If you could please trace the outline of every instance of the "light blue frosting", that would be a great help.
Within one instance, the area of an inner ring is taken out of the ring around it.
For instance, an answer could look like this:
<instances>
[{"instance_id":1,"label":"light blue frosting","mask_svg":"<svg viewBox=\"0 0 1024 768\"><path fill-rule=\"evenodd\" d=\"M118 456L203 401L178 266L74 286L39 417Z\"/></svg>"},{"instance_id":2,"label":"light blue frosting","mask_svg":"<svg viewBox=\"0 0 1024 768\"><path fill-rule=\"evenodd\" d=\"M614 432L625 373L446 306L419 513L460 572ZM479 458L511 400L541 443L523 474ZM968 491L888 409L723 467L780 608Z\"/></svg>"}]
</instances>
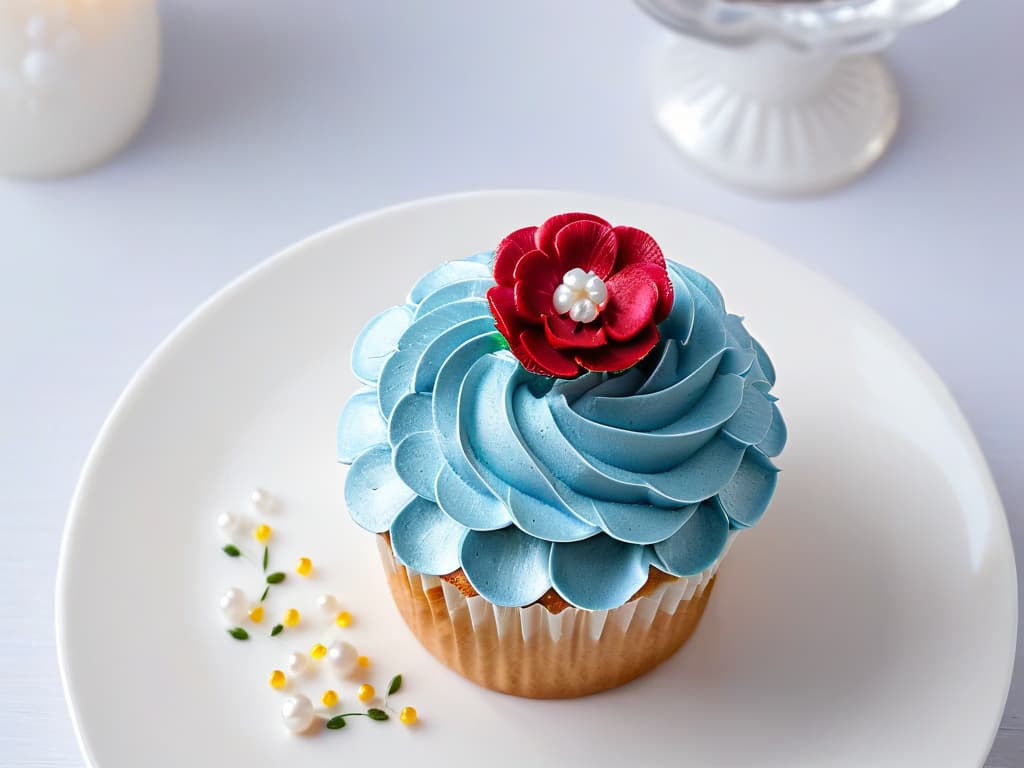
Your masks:
<instances>
[{"instance_id":1,"label":"light blue frosting","mask_svg":"<svg viewBox=\"0 0 1024 768\"><path fill-rule=\"evenodd\" d=\"M397 559L418 572L441 576L461 568L478 593L497 606L525 606L553 588L571 604L591 611L622 606L647 581L650 566L676 576L694 575L712 564L722 552L729 530L750 527L760 519L775 489L777 472L771 461L786 444L786 427L770 390L776 377L769 358L735 315L727 314L719 290L702 274L668 261L675 294L672 312L659 326L661 341L643 361L622 374L588 373L568 381L529 374L511 354L497 330L484 295L493 284L491 252L438 266L415 284L405 304L384 311L367 324L354 345L351 366L365 386L348 400L338 424L338 460L350 465L344 493L353 520L370 532L389 532Z\"/></svg>"}]
</instances>

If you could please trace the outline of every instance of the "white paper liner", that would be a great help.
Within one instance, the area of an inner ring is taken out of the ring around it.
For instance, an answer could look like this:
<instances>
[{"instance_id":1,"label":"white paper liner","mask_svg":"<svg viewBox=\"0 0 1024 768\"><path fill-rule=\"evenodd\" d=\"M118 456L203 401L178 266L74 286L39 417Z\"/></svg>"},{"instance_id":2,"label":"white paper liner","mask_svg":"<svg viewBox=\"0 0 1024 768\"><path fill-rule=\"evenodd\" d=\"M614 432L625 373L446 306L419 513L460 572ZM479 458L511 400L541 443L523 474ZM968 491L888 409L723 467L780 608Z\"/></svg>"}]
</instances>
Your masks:
<instances>
[{"instance_id":1,"label":"white paper liner","mask_svg":"<svg viewBox=\"0 0 1024 768\"><path fill-rule=\"evenodd\" d=\"M613 625L627 637L651 627L660 611L673 616L680 604L700 596L715 574L738 533L731 531L722 552L713 564L699 574L662 583L649 595L642 596L614 609L594 611L570 607L556 614L539 604L518 608L507 608L494 605L481 596L466 597L454 586L436 576L424 575L404 566L395 556L387 541L378 536L378 543L383 564L390 578L404 572L413 593L422 593L426 601L428 591L440 589L448 613L453 625L463 612L468 612L474 631L494 634L499 642L511 633L518 633L527 647L538 644L546 638L555 643L569 637L585 652L587 644L596 646Z\"/></svg>"}]
</instances>

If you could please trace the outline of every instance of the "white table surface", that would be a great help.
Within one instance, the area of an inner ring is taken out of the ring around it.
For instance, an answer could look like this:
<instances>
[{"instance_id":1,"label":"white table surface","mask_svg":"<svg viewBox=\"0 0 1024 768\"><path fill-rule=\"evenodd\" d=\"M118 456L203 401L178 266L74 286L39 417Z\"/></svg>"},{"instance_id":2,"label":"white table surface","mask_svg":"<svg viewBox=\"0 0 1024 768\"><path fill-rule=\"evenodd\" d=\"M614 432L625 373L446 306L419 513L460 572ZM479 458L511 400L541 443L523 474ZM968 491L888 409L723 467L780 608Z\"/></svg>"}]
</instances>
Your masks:
<instances>
[{"instance_id":1,"label":"white table surface","mask_svg":"<svg viewBox=\"0 0 1024 768\"><path fill-rule=\"evenodd\" d=\"M625 0L389 1L330 3L319 0L166 0L163 5L165 63L158 104L142 135L113 163L80 177L32 185L0 181L0 258L5 296L0 305L0 459L4 523L0 546L0 766L82 766L58 679L52 615L55 567L66 509L85 455L114 400L145 357L195 306L243 271L294 241L356 213L420 196L493 187L566 188L651 200L700 212L753 233L839 281L883 314L912 340L944 377L978 434L1003 496L1015 542L1024 544L1024 409L1021 398L1024 179L1023 2L967 0L947 17L907 32L888 56L904 92L904 121L892 153L863 181L827 197L793 203L747 199L694 174L654 130L646 89L653 55L670 37ZM988 766L1024 766L1024 672L1021 664Z\"/></svg>"}]
</instances>

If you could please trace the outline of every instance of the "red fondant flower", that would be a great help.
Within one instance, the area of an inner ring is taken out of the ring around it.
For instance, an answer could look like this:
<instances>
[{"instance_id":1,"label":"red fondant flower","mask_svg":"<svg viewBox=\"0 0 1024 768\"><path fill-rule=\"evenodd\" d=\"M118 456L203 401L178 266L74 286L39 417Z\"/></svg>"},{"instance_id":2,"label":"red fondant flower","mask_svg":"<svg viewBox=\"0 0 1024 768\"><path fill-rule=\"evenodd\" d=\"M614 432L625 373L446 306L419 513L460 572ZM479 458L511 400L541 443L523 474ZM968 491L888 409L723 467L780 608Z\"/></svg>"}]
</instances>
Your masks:
<instances>
[{"instance_id":1,"label":"red fondant flower","mask_svg":"<svg viewBox=\"0 0 1024 768\"><path fill-rule=\"evenodd\" d=\"M659 341L658 325L670 312L674 293L661 249L649 234L631 227L613 227L600 217L584 213L567 213L550 218L538 227L527 227L511 233L498 245L494 269L496 285L487 295L498 329L526 370L545 375L570 379L584 371L622 371L640 361Z\"/></svg>"}]
</instances>

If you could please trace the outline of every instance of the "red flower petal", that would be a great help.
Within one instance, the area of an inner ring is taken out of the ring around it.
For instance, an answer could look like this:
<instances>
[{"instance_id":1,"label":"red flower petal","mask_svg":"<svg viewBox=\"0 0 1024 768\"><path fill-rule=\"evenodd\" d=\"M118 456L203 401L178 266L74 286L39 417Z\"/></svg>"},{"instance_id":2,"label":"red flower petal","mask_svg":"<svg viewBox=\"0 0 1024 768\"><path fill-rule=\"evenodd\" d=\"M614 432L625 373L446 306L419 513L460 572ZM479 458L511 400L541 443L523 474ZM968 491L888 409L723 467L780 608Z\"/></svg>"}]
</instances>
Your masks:
<instances>
[{"instance_id":1,"label":"red flower petal","mask_svg":"<svg viewBox=\"0 0 1024 768\"><path fill-rule=\"evenodd\" d=\"M610 227L593 221L577 221L566 225L555 235L555 248L562 274L576 267L589 271L593 271L603 279L607 279L615 266L617 244L614 232Z\"/></svg>"},{"instance_id":2,"label":"red flower petal","mask_svg":"<svg viewBox=\"0 0 1024 768\"><path fill-rule=\"evenodd\" d=\"M535 236L535 247L553 256L556 250L555 239L558 232L566 225L576 221L593 221L610 228L611 226L607 221L593 214L578 212L571 212L558 215L549 218L538 227Z\"/></svg>"},{"instance_id":3,"label":"red flower petal","mask_svg":"<svg viewBox=\"0 0 1024 768\"><path fill-rule=\"evenodd\" d=\"M534 249L534 243L537 227L527 227L515 231L505 237L497 247L494 268L494 274L495 280L499 285L512 286L515 267L519 260L528 252Z\"/></svg>"},{"instance_id":4,"label":"red flower petal","mask_svg":"<svg viewBox=\"0 0 1024 768\"><path fill-rule=\"evenodd\" d=\"M492 314L496 321L496 327L511 345L528 326L519 316L515 308L513 289L505 286L496 286L488 290L487 297Z\"/></svg>"},{"instance_id":5,"label":"red flower petal","mask_svg":"<svg viewBox=\"0 0 1024 768\"><path fill-rule=\"evenodd\" d=\"M528 324L522 321L515 309L512 296L513 289L502 286L496 286L488 291L487 296L498 330L507 341L511 352L527 370L544 375L551 375L548 371L533 361L532 357L521 342L521 335L529 328Z\"/></svg>"},{"instance_id":6,"label":"red flower petal","mask_svg":"<svg viewBox=\"0 0 1024 768\"><path fill-rule=\"evenodd\" d=\"M528 370L532 370L551 376L566 378L574 377L580 373L579 367L571 356L552 347L541 330L537 328L531 328L520 335L520 342L531 359L541 370L534 370L525 360L519 359Z\"/></svg>"},{"instance_id":7,"label":"red flower petal","mask_svg":"<svg viewBox=\"0 0 1024 768\"><path fill-rule=\"evenodd\" d=\"M641 269L645 271L649 277L659 287L659 299L654 314L654 322L659 323L670 314L674 298L674 289L667 271L651 263L639 263L632 265L632 268Z\"/></svg>"},{"instance_id":8,"label":"red flower petal","mask_svg":"<svg viewBox=\"0 0 1024 768\"><path fill-rule=\"evenodd\" d=\"M545 328L545 335L549 343L556 349L584 349L598 347L609 343L604 330L599 323L593 323L583 324L573 321L567 317L555 315L544 318Z\"/></svg>"},{"instance_id":9,"label":"red flower petal","mask_svg":"<svg viewBox=\"0 0 1024 768\"><path fill-rule=\"evenodd\" d=\"M649 264L657 269L649 271L659 290L659 299L655 315L657 323L666 318L671 310L673 299L673 287L667 271L665 258L659 245L648 233L632 227L619 226L614 228L618 243L617 266L620 270L632 264Z\"/></svg>"},{"instance_id":10,"label":"red flower petal","mask_svg":"<svg viewBox=\"0 0 1024 768\"><path fill-rule=\"evenodd\" d=\"M625 341L635 336L646 327L655 325L654 314L658 302L659 294L658 287L648 273L648 265L633 265L611 276L606 283L609 297L607 305L600 315L609 338L616 341Z\"/></svg>"},{"instance_id":11,"label":"red flower petal","mask_svg":"<svg viewBox=\"0 0 1024 768\"><path fill-rule=\"evenodd\" d=\"M657 326L652 324L646 327L642 332L629 342L621 343L611 343L602 347L578 352L575 357L576 361L584 368L591 371L600 371L615 372L624 370L633 366L647 355L659 341L660 335Z\"/></svg>"},{"instance_id":12,"label":"red flower petal","mask_svg":"<svg viewBox=\"0 0 1024 768\"><path fill-rule=\"evenodd\" d=\"M516 308L524 319L537 323L542 322L544 315L553 313L552 299L554 291L561 282L562 276L547 255L538 250L532 250L522 257L516 265L514 273L514 296Z\"/></svg>"}]
</instances>

